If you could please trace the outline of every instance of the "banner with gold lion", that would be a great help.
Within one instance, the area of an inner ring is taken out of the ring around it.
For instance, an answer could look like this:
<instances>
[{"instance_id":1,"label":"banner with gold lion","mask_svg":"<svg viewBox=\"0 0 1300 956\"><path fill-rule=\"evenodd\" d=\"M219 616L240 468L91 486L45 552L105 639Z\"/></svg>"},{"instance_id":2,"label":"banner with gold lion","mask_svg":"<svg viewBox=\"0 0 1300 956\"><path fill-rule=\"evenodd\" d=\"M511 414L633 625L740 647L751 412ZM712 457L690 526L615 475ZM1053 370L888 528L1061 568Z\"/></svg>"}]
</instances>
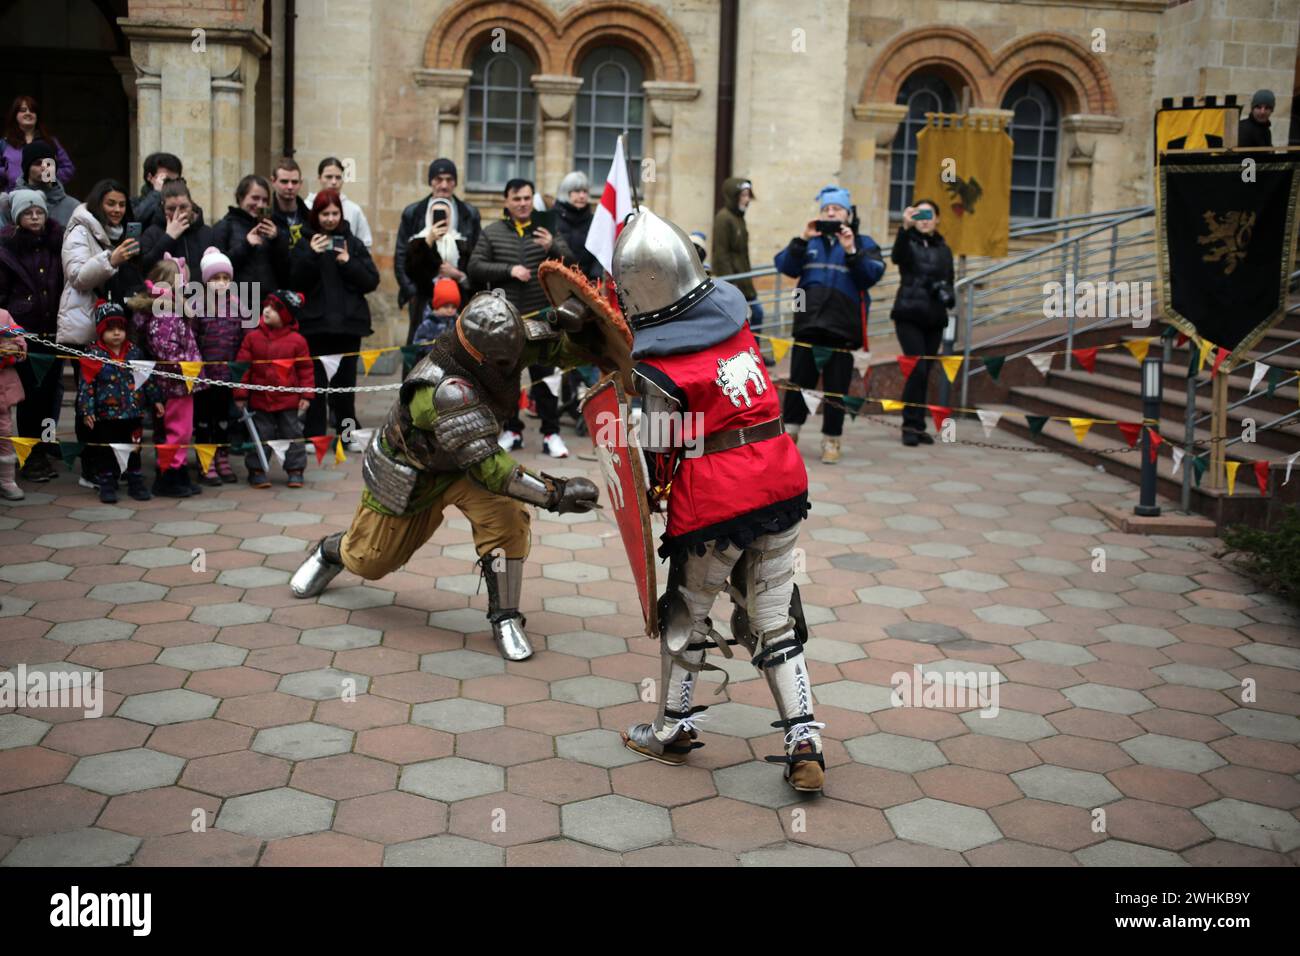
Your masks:
<instances>
[{"instance_id":1,"label":"banner with gold lion","mask_svg":"<svg viewBox=\"0 0 1300 956\"><path fill-rule=\"evenodd\" d=\"M1162 154L1157 170L1156 208L1159 270L1166 321L1185 333L1229 350L1228 367L1232 368L1285 314L1289 270L1296 240L1297 197L1300 193L1300 156L1297 152L1176 152Z\"/></svg>"},{"instance_id":2,"label":"banner with gold lion","mask_svg":"<svg viewBox=\"0 0 1300 956\"><path fill-rule=\"evenodd\" d=\"M926 113L928 124L917 135L918 152L913 199L932 199L940 206L940 230L955 255L1002 257L1006 255L1010 216L1010 196L1013 143L1005 128L1003 117Z\"/></svg>"}]
</instances>

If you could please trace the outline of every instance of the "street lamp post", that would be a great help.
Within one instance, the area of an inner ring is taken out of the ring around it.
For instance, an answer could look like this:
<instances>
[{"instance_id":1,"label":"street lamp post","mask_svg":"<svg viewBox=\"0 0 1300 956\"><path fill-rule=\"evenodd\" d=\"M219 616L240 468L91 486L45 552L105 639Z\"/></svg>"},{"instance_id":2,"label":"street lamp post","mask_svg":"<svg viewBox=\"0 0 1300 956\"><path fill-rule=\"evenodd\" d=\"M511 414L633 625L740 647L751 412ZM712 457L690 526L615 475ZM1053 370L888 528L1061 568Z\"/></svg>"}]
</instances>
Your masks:
<instances>
[{"instance_id":1,"label":"street lamp post","mask_svg":"<svg viewBox=\"0 0 1300 956\"><path fill-rule=\"evenodd\" d=\"M1137 516L1153 517L1161 515L1161 508L1156 504L1157 464L1151 453L1151 427L1158 427L1162 401L1163 364L1160 357L1148 355L1143 362L1142 373L1142 399L1144 426L1143 431L1140 494L1139 502L1134 511Z\"/></svg>"}]
</instances>

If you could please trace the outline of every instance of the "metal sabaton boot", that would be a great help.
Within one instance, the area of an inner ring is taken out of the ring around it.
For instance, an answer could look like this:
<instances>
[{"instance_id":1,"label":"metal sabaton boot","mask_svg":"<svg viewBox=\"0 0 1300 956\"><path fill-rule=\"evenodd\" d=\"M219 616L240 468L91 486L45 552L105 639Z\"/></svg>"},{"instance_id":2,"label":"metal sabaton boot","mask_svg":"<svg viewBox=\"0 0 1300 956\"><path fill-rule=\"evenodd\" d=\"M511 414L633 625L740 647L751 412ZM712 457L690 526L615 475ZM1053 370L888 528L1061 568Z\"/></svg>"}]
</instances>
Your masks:
<instances>
[{"instance_id":1,"label":"metal sabaton boot","mask_svg":"<svg viewBox=\"0 0 1300 956\"><path fill-rule=\"evenodd\" d=\"M518 611L523 577L523 559L502 559L490 553L482 556L479 562L487 588L489 604L488 619L491 623L495 642L503 658L513 661L521 661L532 657L533 648L524 630L525 619ZM504 561L504 571L495 571L492 565L499 561Z\"/></svg>"},{"instance_id":2,"label":"metal sabaton boot","mask_svg":"<svg viewBox=\"0 0 1300 956\"><path fill-rule=\"evenodd\" d=\"M290 581L290 588L295 597L301 598L315 597L324 591L327 586L344 568L340 552L340 548L343 532L337 532L319 541L302 565L296 570Z\"/></svg>"}]
</instances>

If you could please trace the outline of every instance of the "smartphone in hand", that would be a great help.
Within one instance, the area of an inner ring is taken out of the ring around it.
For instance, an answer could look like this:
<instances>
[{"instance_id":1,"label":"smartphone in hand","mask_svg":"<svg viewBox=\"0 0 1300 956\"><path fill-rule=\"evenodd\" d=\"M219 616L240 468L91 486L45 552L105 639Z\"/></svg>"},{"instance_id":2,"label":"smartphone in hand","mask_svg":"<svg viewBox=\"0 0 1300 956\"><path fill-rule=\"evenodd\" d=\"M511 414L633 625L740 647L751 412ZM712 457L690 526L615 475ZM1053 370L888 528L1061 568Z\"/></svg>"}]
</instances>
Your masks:
<instances>
[{"instance_id":1,"label":"smartphone in hand","mask_svg":"<svg viewBox=\"0 0 1300 956\"><path fill-rule=\"evenodd\" d=\"M335 235L331 237L331 249L336 253L346 249L346 238L343 236Z\"/></svg>"},{"instance_id":2,"label":"smartphone in hand","mask_svg":"<svg viewBox=\"0 0 1300 956\"><path fill-rule=\"evenodd\" d=\"M124 230L123 235L124 239L133 239L138 242L141 237L143 229L142 223L138 222L129 222L124 225Z\"/></svg>"}]
</instances>

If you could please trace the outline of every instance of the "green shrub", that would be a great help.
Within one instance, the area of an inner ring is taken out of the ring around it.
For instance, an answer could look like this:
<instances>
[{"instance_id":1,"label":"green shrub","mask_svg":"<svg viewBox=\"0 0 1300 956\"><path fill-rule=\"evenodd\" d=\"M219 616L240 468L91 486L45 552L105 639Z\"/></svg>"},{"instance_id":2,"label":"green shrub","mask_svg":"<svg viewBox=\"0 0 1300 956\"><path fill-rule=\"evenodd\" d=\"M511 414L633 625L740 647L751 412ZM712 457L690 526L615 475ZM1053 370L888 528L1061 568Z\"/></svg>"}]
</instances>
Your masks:
<instances>
[{"instance_id":1,"label":"green shrub","mask_svg":"<svg viewBox=\"0 0 1300 956\"><path fill-rule=\"evenodd\" d=\"M1222 556L1231 556L1233 563L1271 590L1295 603L1300 604L1300 512L1295 505L1287 505L1281 521L1268 531L1240 526L1230 528L1224 533L1225 550Z\"/></svg>"}]
</instances>

